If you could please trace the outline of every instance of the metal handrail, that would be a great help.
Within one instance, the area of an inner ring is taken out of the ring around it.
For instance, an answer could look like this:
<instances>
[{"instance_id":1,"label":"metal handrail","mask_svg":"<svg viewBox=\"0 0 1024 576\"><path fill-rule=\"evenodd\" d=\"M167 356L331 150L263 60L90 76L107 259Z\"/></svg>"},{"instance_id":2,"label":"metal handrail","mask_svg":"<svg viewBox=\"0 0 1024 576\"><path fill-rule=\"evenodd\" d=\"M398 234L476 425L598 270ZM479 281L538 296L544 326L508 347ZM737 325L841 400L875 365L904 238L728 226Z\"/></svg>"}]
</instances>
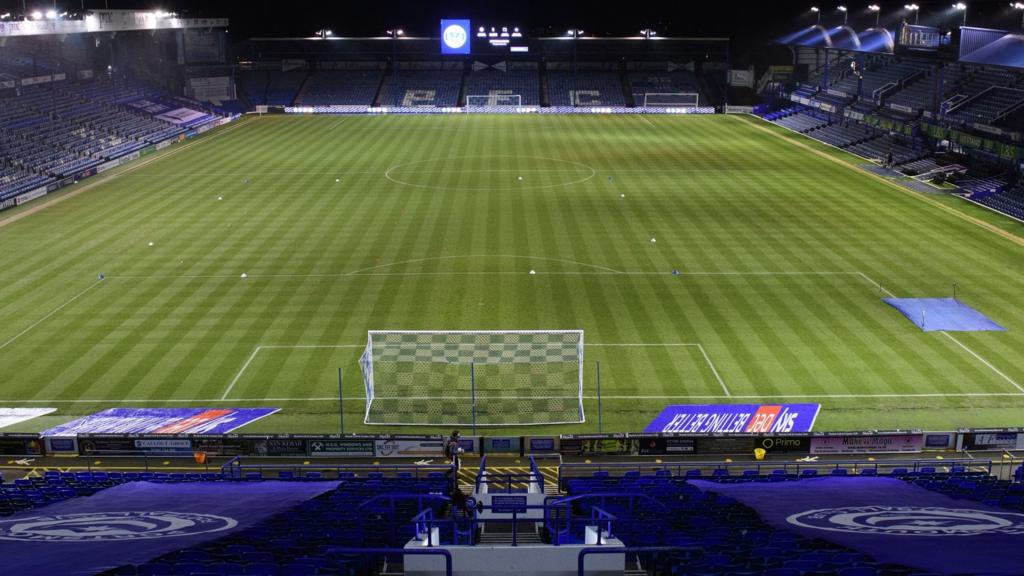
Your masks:
<instances>
[{"instance_id":1,"label":"metal handrail","mask_svg":"<svg viewBox=\"0 0 1024 576\"><path fill-rule=\"evenodd\" d=\"M338 547L336 548L330 548L325 551L326 555L341 554L350 554L362 556L369 555L386 555L390 554L399 555L432 555L443 556L445 559L445 576L452 576L453 572L453 559L452 554L448 550L441 548L366 548L344 547Z\"/></svg>"},{"instance_id":2,"label":"metal handrail","mask_svg":"<svg viewBox=\"0 0 1024 576\"><path fill-rule=\"evenodd\" d=\"M742 462L705 461L661 463L642 462L624 463L561 463L558 468L559 485L564 489L564 482L570 478L586 478L586 476L568 476L566 472L575 470L600 471L625 471L650 472L662 470L669 471L674 476L684 476L686 470L699 469L728 470L756 470L759 474L778 469L798 473L805 469L834 469L851 467L855 470L871 469L878 470L906 467L915 472L928 467L946 467L983 468L991 474L993 461L973 458L943 460L878 460L874 461L850 460L799 462L748 461Z\"/></svg>"},{"instance_id":3,"label":"metal handrail","mask_svg":"<svg viewBox=\"0 0 1024 576\"><path fill-rule=\"evenodd\" d=\"M587 555L602 554L633 554L646 553L669 552L702 552L705 550L701 547L689 546L685 547L681 546L652 546L650 547L590 547L581 549L578 554L577 569L578 576L585 576L585 559Z\"/></svg>"}]
</instances>

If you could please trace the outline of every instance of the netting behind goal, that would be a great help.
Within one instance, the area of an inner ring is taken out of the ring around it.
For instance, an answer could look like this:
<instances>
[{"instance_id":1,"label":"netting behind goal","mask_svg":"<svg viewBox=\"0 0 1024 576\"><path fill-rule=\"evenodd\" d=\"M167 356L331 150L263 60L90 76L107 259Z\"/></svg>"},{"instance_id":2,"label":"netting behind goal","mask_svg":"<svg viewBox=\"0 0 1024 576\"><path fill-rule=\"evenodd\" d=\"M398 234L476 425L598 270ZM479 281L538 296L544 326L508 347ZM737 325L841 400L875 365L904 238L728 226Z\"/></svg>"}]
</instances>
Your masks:
<instances>
[{"instance_id":1,"label":"netting behind goal","mask_svg":"<svg viewBox=\"0 0 1024 576\"><path fill-rule=\"evenodd\" d=\"M643 106L648 107L699 107L699 94L695 93L644 93L643 102Z\"/></svg>"},{"instance_id":2,"label":"netting behind goal","mask_svg":"<svg viewBox=\"0 0 1024 576\"><path fill-rule=\"evenodd\" d=\"M487 107L510 106L522 106L522 96L518 94L495 92L483 95L466 95L466 107Z\"/></svg>"},{"instance_id":3,"label":"netting behind goal","mask_svg":"<svg viewBox=\"0 0 1024 576\"><path fill-rule=\"evenodd\" d=\"M366 395L365 424L389 425L501 426L584 423L582 396L583 331L370 331L366 348L360 360Z\"/></svg>"}]
</instances>

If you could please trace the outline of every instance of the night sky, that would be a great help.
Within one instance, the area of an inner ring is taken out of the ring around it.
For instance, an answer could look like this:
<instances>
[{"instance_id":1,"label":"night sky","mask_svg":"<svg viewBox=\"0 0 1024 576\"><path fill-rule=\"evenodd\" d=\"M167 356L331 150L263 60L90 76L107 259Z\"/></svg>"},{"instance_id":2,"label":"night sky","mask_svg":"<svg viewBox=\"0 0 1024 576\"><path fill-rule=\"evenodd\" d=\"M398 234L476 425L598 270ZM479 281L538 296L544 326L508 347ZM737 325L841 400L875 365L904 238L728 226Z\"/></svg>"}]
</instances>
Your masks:
<instances>
[{"instance_id":1,"label":"night sky","mask_svg":"<svg viewBox=\"0 0 1024 576\"><path fill-rule=\"evenodd\" d=\"M839 2L775 0L758 2L731 0L665 2L658 0L621 1L601 0L584 1L530 0L519 1L465 0L434 2L428 0L340 1L333 2L250 0L207 1L193 0L108 0L110 8L155 9L173 10L197 16L226 16L231 20L231 37L239 40L255 36L308 36L322 28L331 28L337 36L381 36L386 28L401 27L410 35L436 35L439 18L469 17L476 24L521 26L530 36L557 35L574 26L596 35L636 35L641 28L653 28L662 36L726 36L733 39L736 52L755 50L769 40L815 22L809 6L816 4L821 8L822 24L839 25L843 15L835 9ZM1009 29L1020 28L1022 13L1011 9L1008 1L969 1L968 25ZM963 14L952 10L950 1L917 1L921 7L920 22L947 28L958 25ZM874 14L867 11L868 0L848 3L851 25L861 30L874 24ZM902 8L905 2L881 1L883 23L895 24L908 14ZM22 0L0 0L0 11L21 12ZM82 0L56 0L60 9L78 9ZM49 7L54 0L26 0L28 9ZM104 0L85 0L85 8L103 8Z\"/></svg>"}]
</instances>

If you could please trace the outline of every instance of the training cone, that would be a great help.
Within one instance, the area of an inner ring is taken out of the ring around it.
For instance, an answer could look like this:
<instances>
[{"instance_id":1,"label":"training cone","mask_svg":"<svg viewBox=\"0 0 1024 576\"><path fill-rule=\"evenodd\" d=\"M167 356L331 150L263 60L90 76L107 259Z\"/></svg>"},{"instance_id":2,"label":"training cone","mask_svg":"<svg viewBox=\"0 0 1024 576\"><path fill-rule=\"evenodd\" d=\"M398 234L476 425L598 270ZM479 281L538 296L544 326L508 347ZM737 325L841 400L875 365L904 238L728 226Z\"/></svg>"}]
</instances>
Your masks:
<instances>
[{"instance_id":1,"label":"training cone","mask_svg":"<svg viewBox=\"0 0 1024 576\"><path fill-rule=\"evenodd\" d=\"M207 459L207 453L200 451L194 453L194 459L197 464L205 464Z\"/></svg>"},{"instance_id":2,"label":"training cone","mask_svg":"<svg viewBox=\"0 0 1024 576\"><path fill-rule=\"evenodd\" d=\"M754 449L754 454L755 460L761 461L765 459L766 453L766 449L758 447Z\"/></svg>"}]
</instances>

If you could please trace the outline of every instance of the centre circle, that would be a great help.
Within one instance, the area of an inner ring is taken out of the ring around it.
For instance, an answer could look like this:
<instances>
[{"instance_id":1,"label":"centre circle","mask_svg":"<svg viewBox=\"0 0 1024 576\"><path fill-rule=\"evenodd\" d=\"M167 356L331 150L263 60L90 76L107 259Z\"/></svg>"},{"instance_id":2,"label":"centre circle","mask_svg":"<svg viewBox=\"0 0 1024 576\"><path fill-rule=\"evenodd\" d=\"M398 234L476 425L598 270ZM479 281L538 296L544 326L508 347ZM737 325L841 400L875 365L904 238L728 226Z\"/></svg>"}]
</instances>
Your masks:
<instances>
[{"instance_id":1,"label":"centre circle","mask_svg":"<svg viewBox=\"0 0 1024 576\"><path fill-rule=\"evenodd\" d=\"M579 162L554 158L516 155L518 156L465 156L449 158L421 160L398 164L387 169L384 174L385 178L397 184L419 188L439 190L479 191L500 191L531 190L573 185L588 181L596 175L596 170L589 165Z\"/></svg>"}]
</instances>

